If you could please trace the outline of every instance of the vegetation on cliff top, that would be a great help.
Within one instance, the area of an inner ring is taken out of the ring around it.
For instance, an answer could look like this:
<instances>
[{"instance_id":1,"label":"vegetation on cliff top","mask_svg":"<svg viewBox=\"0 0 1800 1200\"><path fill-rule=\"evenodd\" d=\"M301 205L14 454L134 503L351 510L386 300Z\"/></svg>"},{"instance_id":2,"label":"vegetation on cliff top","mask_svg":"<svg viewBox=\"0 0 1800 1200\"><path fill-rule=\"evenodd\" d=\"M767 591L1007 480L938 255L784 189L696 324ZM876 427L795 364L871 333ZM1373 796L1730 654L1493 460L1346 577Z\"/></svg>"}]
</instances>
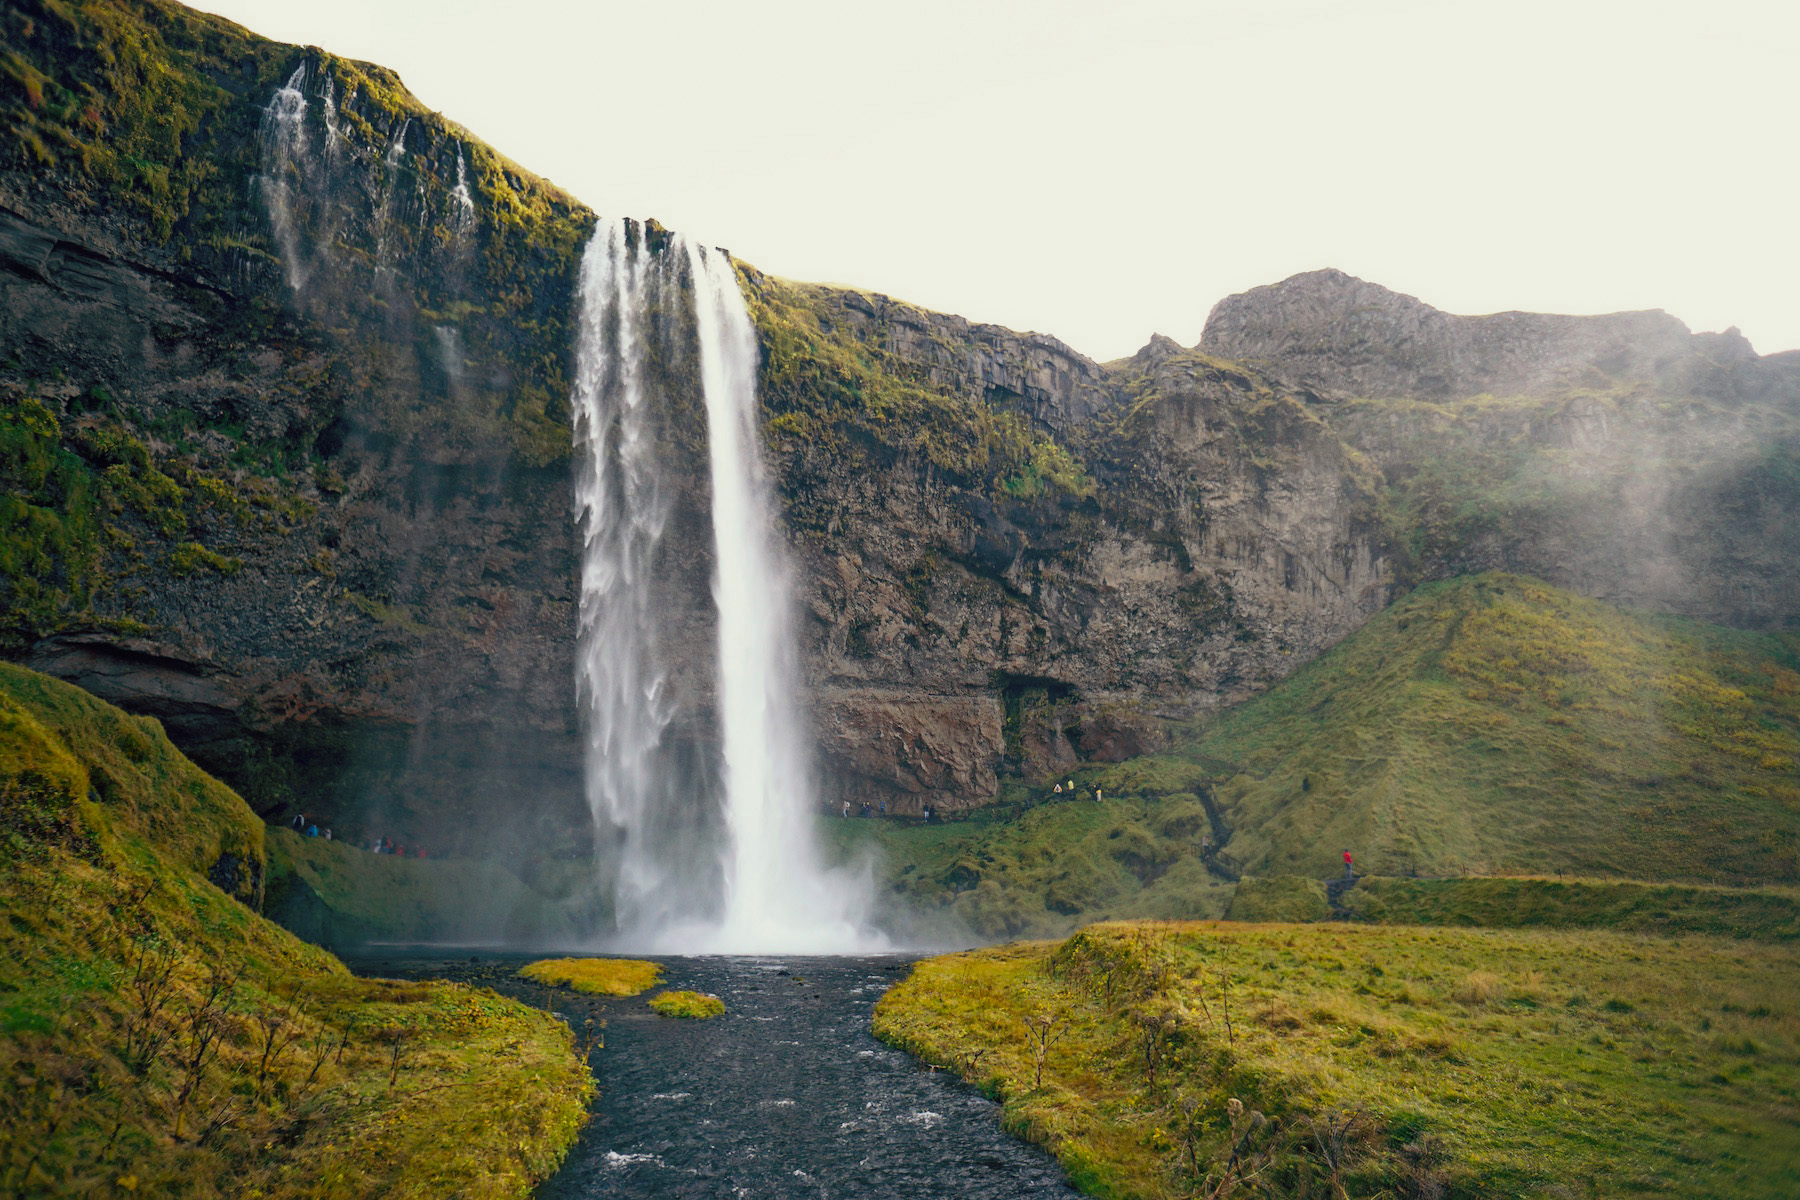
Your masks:
<instances>
[{"instance_id":1,"label":"vegetation on cliff top","mask_svg":"<svg viewBox=\"0 0 1800 1200\"><path fill-rule=\"evenodd\" d=\"M520 1195L554 1168L582 1122L591 1081L562 1022L481 989L354 979L331 955L300 941L254 913L264 866L263 827L240 799L182 758L152 719L131 717L66 684L0 664L0 976L0 1075L10 1102L0 1118L0 1185L19 1194L114 1192L163 1196Z\"/></svg>"},{"instance_id":2,"label":"vegetation on cliff top","mask_svg":"<svg viewBox=\"0 0 1800 1200\"><path fill-rule=\"evenodd\" d=\"M317 305L380 422L413 435L426 430L469 447L508 447L517 460L536 467L558 462L568 453L566 402L574 273L593 214L550 185L421 105L389 69L267 40L223 19L165 0L28 0L5 10L0 56L0 104L9 132L0 146L0 167L60 184L61 200L136 257L172 260L266 312ZM468 356L487 365L449 405L434 396L429 417L406 409L388 355L362 352L396 339L395 317L404 312L413 338L431 354L435 329L455 329ZM333 147L330 168L263 162L262 121L270 96L304 64L308 106L301 118L313 147ZM266 170L299 195L289 246L279 245L264 210ZM409 181L409 220L360 207L396 172ZM299 253L312 265L304 288L290 288L282 258ZM465 193L475 206L471 223L458 197Z\"/></svg>"},{"instance_id":3,"label":"vegetation on cliff top","mask_svg":"<svg viewBox=\"0 0 1800 1200\"><path fill-rule=\"evenodd\" d=\"M1027 501L1046 496L1086 497L1094 488L1078 460L1054 438L1033 430L1022 414L992 406L933 383L928 368L900 359L870 338L859 337L833 308L841 290L778 279L746 269L741 275L762 345L761 397L778 454L830 451L852 470L858 462L909 459L962 485L997 498ZM805 524L808 513L794 515Z\"/></svg>"},{"instance_id":4,"label":"vegetation on cliff top","mask_svg":"<svg viewBox=\"0 0 1800 1200\"><path fill-rule=\"evenodd\" d=\"M1005 1127L1052 1150L1084 1192L1116 1198L1243 1195L1547 1197L1570 1194L1785 1198L1800 1175L1800 1126L1793 1121L1793 1069L1800 1050L1800 963L1793 948L1588 933L1352 927L1130 924L1093 926L1063 944L1011 946L927 960L877 1005L876 1036L960 1074L1002 1102Z\"/></svg>"}]
</instances>

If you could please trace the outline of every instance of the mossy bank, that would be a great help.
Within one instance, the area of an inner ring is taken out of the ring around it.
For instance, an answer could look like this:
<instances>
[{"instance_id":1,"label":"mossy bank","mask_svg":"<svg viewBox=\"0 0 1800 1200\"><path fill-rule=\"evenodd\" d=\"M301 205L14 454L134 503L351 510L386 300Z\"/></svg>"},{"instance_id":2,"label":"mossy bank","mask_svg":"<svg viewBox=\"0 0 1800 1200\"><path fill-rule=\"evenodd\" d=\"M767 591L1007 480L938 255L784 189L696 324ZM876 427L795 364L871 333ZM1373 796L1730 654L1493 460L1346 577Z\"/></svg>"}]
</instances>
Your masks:
<instances>
[{"instance_id":1,"label":"mossy bank","mask_svg":"<svg viewBox=\"0 0 1800 1200\"><path fill-rule=\"evenodd\" d=\"M520 1196L555 1167L582 1123L592 1082L562 1022L478 988L354 979L337 960L257 915L266 862L261 824L237 796L183 759L154 721L127 715L66 684L11 666L0 666L0 822L7 849L0 871L0 1068L10 1100L0 1128L0 1173L18 1194L126 1193L171 1196Z\"/></svg>"}]
</instances>

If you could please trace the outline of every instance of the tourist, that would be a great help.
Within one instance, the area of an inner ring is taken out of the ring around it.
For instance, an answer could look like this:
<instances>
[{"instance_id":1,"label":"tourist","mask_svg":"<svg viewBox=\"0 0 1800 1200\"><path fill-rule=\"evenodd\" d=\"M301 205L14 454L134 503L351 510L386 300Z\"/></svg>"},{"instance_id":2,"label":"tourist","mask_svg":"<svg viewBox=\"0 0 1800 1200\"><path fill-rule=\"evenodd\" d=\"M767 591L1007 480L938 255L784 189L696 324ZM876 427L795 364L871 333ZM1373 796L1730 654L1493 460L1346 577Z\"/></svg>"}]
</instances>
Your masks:
<instances>
[{"instance_id":1,"label":"tourist","mask_svg":"<svg viewBox=\"0 0 1800 1200\"><path fill-rule=\"evenodd\" d=\"M1102 802L1103 798L1101 789L1096 788L1094 793L1096 802Z\"/></svg>"},{"instance_id":2,"label":"tourist","mask_svg":"<svg viewBox=\"0 0 1800 1200\"><path fill-rule=\"evenodd\" d=\"M1352 853L1347 849L1343 850L1344 874L1344 878L1349 879L1354 879L1353 860Z\"/></svg>"},{"instance_id":3,"label":"tourist","mask_svg":"<svg viewBox=\"0 0 1800 1200\"><path fill-rule=\"evenodd\" d=\"M309 823L305 832L306 836L314 838L318 837L320 832L317 825Z\"/></svg>"},{"instance_id":4,"label":"tourist","mask_svg":"<svg viewBox=\"0 0 1800 1200\"><path fill-rule=\"evenodd\" d=\"M292 819L290 823L293 829L297 832L304 832L306 824L306 817L304 813L297 812Z\"/></svg>"},{"instance_id":5,"label":"tourist","mask_svg":"<svg viewBox=\"0 0 1800 1200\"><path fill-rule=\"evenodd\" d=\"M884 819L888 813L888 804L885 798L880 803L880 814Z\"/></svg>"},{"instance_id":6,"label":"tourist","mask_svg":"<svg viewBox=\"0 0 1800 1200\"><path fill-rule=\"evenodd\" d=\"M1072 794L1076 789L1072 779L1069 779L1066 785L1066 790Z\"/></svg>"},{"instance_id":7,"label":"tourist","mask_svg":"<svg viewBox=\"0 0 1800 1200\"><path fill-rule=\"evenodd\" d=\"M322 836L324 840L330 841L333 840L332 830L328 827L324 829Z\"/></svg>"},{"instance_id":8,"label":"tourist","mask_svg":"<svg viewBox=\"0 0 1800 1200\"><path fill-rule=\"evenodd\" d=\"M845 800L842 807L842 817L848 819L851 812L851 805L849 801Z\"/></svg>"},{"instance_id":9,"label":"tourist","mask_svg":"<svg viewBox=\"0 0 1800 1200\"><path fill-rule=\"evenodd\" d=\"M1062 784L1058 782L1053 789L1053 793L1058 795L1062 794L1063 790Z\"/></svg>"}]
</instances>

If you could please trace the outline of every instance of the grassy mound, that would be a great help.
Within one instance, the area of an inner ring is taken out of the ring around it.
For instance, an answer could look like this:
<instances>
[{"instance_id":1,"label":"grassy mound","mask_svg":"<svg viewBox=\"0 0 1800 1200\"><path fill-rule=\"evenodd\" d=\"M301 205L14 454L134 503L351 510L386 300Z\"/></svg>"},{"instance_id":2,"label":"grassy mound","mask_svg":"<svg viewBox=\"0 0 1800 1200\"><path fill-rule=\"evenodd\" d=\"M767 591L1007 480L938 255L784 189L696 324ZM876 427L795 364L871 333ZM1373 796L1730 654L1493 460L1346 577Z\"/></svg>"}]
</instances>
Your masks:
<instances>
[{"instance_id":1,"label":"grassy mound","mask_svg":"<svg viewBox=\"0 0 1800 1200\"><path fill-rule=\"evenodd\" d=\"M1698 933L1780 942L1800 941L1800 892L1779 889L1719 888L1641 883L1626 881L1514 878L1416 879L1372 877L1362 879L1340 899L1354 920L1376 923L1490 927L1598 928L1665 934Z\"/></svg>"},{"instance_id":2,"label":"grassy mound","mask_svg":"<svg viewBox=\"0 0 1800 1200\"><path fill-rule=\"evenodd\" d=\"M551 986L567 986L582 993L626 997L636 995L657 985L664 969L659 964L641 960L583 958L542 959L527 965L516 972L520 977Z\"/></svg>"},{"instance_id":3,"label":"grassy mound","mask_svg":"<svg viewBox=\"0 0 1800 1200\"><path fill-rule=\"evenodd\" d=\"M902 931L914 937L951 936L962 930L987 938L1064 935L1084 921L1106 916L1218 917L1232 896L1232 884L1203 866L1201 838L1207 828L1204 812L1192 796L1168 798L1074 799L1041 804L1014 815L1003 810L973 813L968 819L924 825L853 819L821 822L821 832L834 859L850 862L872 858L885 888L918 915L918 927Z\"/></svg>"},{"instance_id":4,"label":"grassy mound","mask_svg":"<svg viewBox=\"0 0 1800 1200\"><path fill-rule=\"evenodd\" d=\"M575 894L564 900L543 893L498 864L467 859L422 859L373 854L342 842L304 837L286 828L267 830L269 864L266 911L271 918L309 941L338 947L368 942L569 942L579 932L570 914Z\"/></svg>"},{"instance_id":5,"label":"grassy mound","mask_svg":"<svg viewBox=\"0 0 1800 1200\"><path fill-rule=\"evenodd\" d=\"M1083 1190L1110 1198L1261 1194L1369 1197L1380 1195L1787 1197L1800 1173L1800 1124L1794 1120L1794 1065L1800 1049L1800 958L1793 948L1697 938L1661 939L1593 932L1412 929L1367 926L1096 925L1064 943L1011 946L927 960L878 1004L876 1036L957 1072L1003 1101L1006 1127L1053 1150Z\"/></svg>"},{"instance_id":6,"label":"grassy mound","mask_svg":"<svg viewBox=\"0 0 1800 1200\"><path fill-rule=\"evenodd\" d=\"M1321 881L1294 876L1279 876L1271 878L1246 878L1238 884L1226 913L1226 919L1251 922L1312 922L1326 919L1332 913Z\"/></svg>"},{"instance_id":7,"label":"grassy mound","mask_svg":"<svg viewBox=\"0 0 1800 1200\"><path fill-rule=\"evenodd\" d=\"M0 1074L10 1101L0 1119L0 1186L15 1194L83 1194L111 1188L142 1196L520 1195L553 1169L581 1124L591 1081L562 1023L482 989L353 979L338 961L255 914L265 863L262 825L235 795L182 758L152 719L134 718L70 686L7 664L0 669L0 976Z\"/></svg>"},{"instance_id":8,"label":"grassy mound","mask_svg":"<svg viewBox=\"0 0 1800 1200\"><path fill-rule=\"evenodd\" d=\"M707 1019L723 1015L726 1010L724 1002L716 996L687 990L662 992L648 1001L650 1009L665 1017L691 1019Z\"/></svg>"}]
</instances>

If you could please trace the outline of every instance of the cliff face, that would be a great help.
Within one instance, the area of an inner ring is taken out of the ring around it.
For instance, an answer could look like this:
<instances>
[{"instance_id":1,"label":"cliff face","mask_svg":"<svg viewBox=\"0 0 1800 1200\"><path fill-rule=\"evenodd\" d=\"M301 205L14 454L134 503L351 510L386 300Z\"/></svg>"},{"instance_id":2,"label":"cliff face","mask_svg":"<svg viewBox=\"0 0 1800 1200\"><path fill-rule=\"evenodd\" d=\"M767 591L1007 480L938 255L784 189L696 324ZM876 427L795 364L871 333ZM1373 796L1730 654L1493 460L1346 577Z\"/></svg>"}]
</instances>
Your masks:
<instances>
[{"instance_id":1,"label":"cliff face","mask_svg":"<svg viewBox=\"0 0 1800 1200\"><path fill-rule=\"evenodd\" d=\"M1479 316L1453 315L1388 289L1327 268L1223 299L1208 316L1200 346L1211 353L1257 364L1285 382L1328 399L1394 397L1450 401L1478 395L1546 395L1574 389L1648 385L1665 394L1725 401L1792 402L1800 393L1800 354L1760 357L1735 328L1719 334L1694 334L1679 320L1660 310L1581 316L1510 312Z\"/></svg>"},{"instance_id":2,"label":"cliff face","mask_svg":"<svg viewBox=\"0 0 1800 1200\"><path fill-rule=\"evenodd\" d=\"M16 48L0 194L0 385L8 453L3 632L8 654L163 721L182 746L268 813L290 804L373 828L448 831L484 814L508 811L526 841L569 822L570 781L578 769L569 696L576 546L567 518L566 350L575 264L589 214L420 106L383 70L265 41L172 4L9 7L6 42Z\"/></svg>"},{"instance_id":3,"label":"cliff face","mask_svg":"<svg viewBox=\"0 0 1800 1200\"><path fill-rule=\"evenodd\" d=\"M181 746L269 815L304 808L347 832L505 853L580 844L586 828L573 682L579 545L570 514L568 400L577 265L593 214L419 105L383 69L271 43L172 3L9 8L9 128L0 180L0 464L5 481L4 653L163 720ZM1330 272L1223 301L1197 350L1157 337L1132 359L1098 365L1051 338L978 325L869 293L789 283L740 266L761 339L766 440L789 534L801 642L828 796L908 811L986 804L1009 776L1046 781L1080 760L1117 761L1159 746L1162 717L1205 711L1255 694L1361 625L1410 582L1473 567L1511 566L1599 595L1758 624L1792 623L1794 550L1780 515L1793 501L1791 367L1653 316L1458 318ZM675 496L657 574L683 634L669 650L681 748L703 777L712 754L711 526L692 359L668 353L654 367Z\"/></svg>"},{"instance_id":4,"label":"cliff face","mask_svg":"<svg viewBox=\"0 0 1800 1200\"><path fill-rule=\"evenodd\" d=\"M1408 541L1408 577L1423 579L1497 568L1529 574L1619 605L1669 611L1742 626L1781 629L1800 623L1800 537L1787 517L1800 501L1800 353L1758 356L1737 331L1697 335L1661 311L1584 317L1518 313L1459 317L1336 271L1319 271L1228 298L1214 307L1201 346L1258 364L1312 398L1313 408L1382 471L1384 494Z\"/></svg>"}]
</instances>

